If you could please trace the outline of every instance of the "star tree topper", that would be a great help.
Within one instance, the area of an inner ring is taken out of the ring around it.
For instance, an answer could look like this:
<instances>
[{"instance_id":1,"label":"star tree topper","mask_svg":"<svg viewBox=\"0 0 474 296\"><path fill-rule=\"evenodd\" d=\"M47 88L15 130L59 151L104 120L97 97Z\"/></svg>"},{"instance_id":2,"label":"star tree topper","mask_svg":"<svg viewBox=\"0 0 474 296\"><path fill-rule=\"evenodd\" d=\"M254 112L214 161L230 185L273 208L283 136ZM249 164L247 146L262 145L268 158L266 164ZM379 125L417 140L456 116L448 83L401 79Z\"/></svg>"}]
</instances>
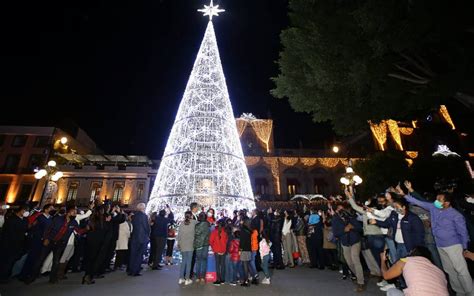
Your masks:
<instances>
[{"instance_id":1,"label":"star tree topper","mask_svg":"<svg viewBox=\"0 0 474 296\"><path fill-rule=\"evenodd\" d=\"M213 16L218 16L220 15L218 14L226 11L223 9L219 9L219 5L214 6L213 4L213 0L211 0L211 2L209 6L208 5L204 5L204 9L200 9L197 11L204 13L204 16L209 16L210 21L212 21Z\"/></svg>"}]
</instances>

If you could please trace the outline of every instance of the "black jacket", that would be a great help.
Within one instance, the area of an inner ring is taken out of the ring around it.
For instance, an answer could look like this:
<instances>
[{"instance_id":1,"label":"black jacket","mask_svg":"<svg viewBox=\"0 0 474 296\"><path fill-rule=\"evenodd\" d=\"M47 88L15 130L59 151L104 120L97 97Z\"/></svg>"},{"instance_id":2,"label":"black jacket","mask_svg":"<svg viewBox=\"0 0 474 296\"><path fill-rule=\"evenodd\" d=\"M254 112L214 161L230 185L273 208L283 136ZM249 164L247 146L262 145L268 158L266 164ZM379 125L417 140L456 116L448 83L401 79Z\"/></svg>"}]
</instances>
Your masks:
<instances>
[{"instance_id":1,"label":"black jacket","mask_svg":"<svg viewBox=\"0 0 474 296\"><path fill-rule=\"evenodd\" d=\"M251 230L245 226L242 226L240 234L240 242L239 249L242 251L251 251Z\"/></svg>"}]
</instances>

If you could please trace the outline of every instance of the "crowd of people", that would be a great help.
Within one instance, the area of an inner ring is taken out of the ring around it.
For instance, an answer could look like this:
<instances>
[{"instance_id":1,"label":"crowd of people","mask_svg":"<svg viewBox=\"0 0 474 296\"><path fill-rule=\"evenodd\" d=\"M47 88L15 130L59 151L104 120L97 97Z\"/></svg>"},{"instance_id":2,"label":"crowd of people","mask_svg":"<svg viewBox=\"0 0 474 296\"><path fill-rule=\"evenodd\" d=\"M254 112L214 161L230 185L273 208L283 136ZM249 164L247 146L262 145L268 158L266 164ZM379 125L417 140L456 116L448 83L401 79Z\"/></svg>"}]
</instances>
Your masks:
<instances>
[{"instance_id":1,"label":"crowd of people","mask_svg":"<svg viewBox=\"0 0 474 296\"><path fill-rule=\"evenodd\" d=\"M67 277L67 272L83 272L82 284L92 284L112 271L122 270L133 276L141 276L144 263L148 263L150 270L160 270L165 265L175 264L173 251L178 251L181 257L178 284L189 285L195 283L204 284L210 281L217 286L224 284L246 286L271 283L272 273L285 268L310 268L340 271L342 280L353 280L356 292L364 292L371 277L389 295L473 295L472 280L466 260L472 260L474 256L469 250L473 237L472 221L473 199L460 199L461 207L453 207L455 202L451 192L439 192L433 200L417 193L408 180L362 203L351 186L346 188L344 197L331 197L312 206L302 203L295 208L236 210L228 215L225 210L219 211L192 203L178 222L168 205L156 212L146 215L145 204L138 204L134 212L129 212L109 203L92 202L87 210L77 210L73 204L62 208L48 203L40 209L21 206L13 207L0 215L1 234L0 239L0 281L7 282L14 276L26 284L33 283L42 273L49 272L49 281L54 284Z\"/></svg>"}]
</instances>

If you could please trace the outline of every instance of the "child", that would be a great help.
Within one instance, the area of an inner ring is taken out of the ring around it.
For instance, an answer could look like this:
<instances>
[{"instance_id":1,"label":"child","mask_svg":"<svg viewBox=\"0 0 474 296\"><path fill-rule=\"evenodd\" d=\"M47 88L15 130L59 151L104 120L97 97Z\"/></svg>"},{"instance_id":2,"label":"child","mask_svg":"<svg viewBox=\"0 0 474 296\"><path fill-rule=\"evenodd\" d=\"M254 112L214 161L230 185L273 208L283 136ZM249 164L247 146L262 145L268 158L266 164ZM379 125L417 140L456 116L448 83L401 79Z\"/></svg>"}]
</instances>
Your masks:
<instances>
[{"instance_id":1,"label":"child","mask_svg":"<svg viewBox=\"0 0 474 296\"><path fill-rule=\"evenodd\" d=\"M229 249L230 258L232 267L231 272L231 280L230 285L235 286L236 286L237 282L237 277L239 273L240 267L240 255L239 251L240 245L240 232L241 231L237 230L234 233L234 239L231 241Z\"/></svg>"},{"instance_id":2,"label":"child","mask_svg":"<svg viewBox=\"0 0 474 296\"><path fill-rule=\"evenodd\" d=\"M263 272L265 276L261 283L264 284L270 284L270 275L268 267L269 260L270 254L271 243L269 238L268 231L265 229L262 234L262 239L259 244L260 250L260 254L262 261L262 266Z\"/></svg>"}]
</instances>

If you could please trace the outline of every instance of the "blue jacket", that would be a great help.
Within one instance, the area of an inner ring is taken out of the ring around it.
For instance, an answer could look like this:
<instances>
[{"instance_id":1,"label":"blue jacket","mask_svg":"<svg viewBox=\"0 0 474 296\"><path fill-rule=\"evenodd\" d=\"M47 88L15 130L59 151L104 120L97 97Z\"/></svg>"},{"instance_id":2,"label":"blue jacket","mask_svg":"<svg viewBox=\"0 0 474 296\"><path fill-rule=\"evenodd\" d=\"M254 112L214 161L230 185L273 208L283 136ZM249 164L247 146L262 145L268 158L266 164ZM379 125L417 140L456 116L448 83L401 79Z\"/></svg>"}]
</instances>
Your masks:
<instances>
[{"instance_id":1,"label":"blue jacket","mask_svg":"<svg viewBox=\"0 0 474 296\"><path fill-rule=\"evenodd\" d=\"M139 244L148 243L150 234L150 226L149 224L147 215L142 212L139 211L134 214L132 218L132 225L133 227L131 237L131 243L137 243Z\"/></svg>"},{"instance_id":2,"label":"blue jacket","mask_svg":"<svg viewBox=\"0 0 474 296\"><path fill-rule=\"evenodd\" d=\"M362 227L362 223L353 216L343 217L337 214L332 218L332 227L333 235L340 241L343 246L351 246L359 242L361 238ZM344 227L349 224L352 224L353 228L350 232L344 232Z\"/></svg>"},{"instance_id":3,"label":"blue jacket","mask_svg":"<svg viewBox=\"0 0 474 296\"><path fill-rule=\"evenodd\" d=\"M57 216L53 218L51 224L45 233L44 238L50 240L51 242L54 241L67 242L71 234L78 225L77 221L74 218L69 221L67 228L64 234L56 240L55 239L62 227L66 222L66 216L62 215L64 216Z\"/></svg>"},{"instance_id":4,"label":"blue jacket","mask_svg":"<svg viewBox=\"0 0 474 296\"><path fill-rule=\"evenodd\" d=\"M165 217L157 216L154 223L151 227L151 236L156 237L162 237L166 238L168 234L168 225L173 222L173 216L171 213L167 218Z\"/></svg>"},{"instance_id":5,"label":"blue jacket","mask_svg":"<svg viewBox=\"0 0 474 296\"><path fill-rule=\"evenodd\" d=\"M48 230L52 223L53 217L50 216L48 219L44 214L42 214L37 217L30 230L30 235L32 239L36 240L40 240L44 237L46 230Z\"/></svg>"},{"instance_id":6,"label":"blue jacket","mask_svg":"<svg viewBox=\"0 0 474 296\"><path fill-rule=\"evenodd\" d=\"M408 211L406 215L402 218L401 225L401 229L404 243L407 251L409 252L413 249L418 246L424 246L424 239L425 235L423 222L418 216L410 211ZM390 238L394 239L397 229L398 219L398 214L396 211L392 211L391 215L384 221L376 221L377 225L381 227L391 229L389 232Z\"/></svg>"}]
</instances>

